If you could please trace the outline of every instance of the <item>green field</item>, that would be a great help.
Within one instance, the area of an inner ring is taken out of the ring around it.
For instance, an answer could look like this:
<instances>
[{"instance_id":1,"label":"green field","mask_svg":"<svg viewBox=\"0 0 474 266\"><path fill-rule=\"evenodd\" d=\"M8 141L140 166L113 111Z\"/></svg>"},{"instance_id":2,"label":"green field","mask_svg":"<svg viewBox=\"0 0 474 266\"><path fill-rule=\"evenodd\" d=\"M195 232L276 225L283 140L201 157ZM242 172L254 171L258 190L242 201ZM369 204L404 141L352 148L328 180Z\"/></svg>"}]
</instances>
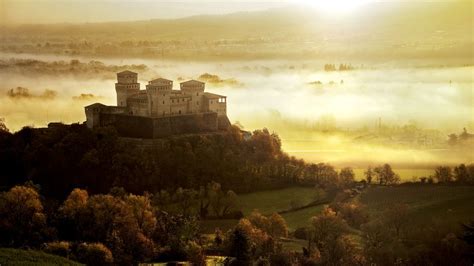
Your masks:
<instances>
[{"instance_id":1,"label":"green field","mask_svg":"<svg viewBox=\"0 0 474 266\"><path fill-rule=\"evenodd\" d=\"M453 229L459 228L460 224L468 221L474 219L474 186L452 186L430 185L423 186L405 186L383 187L371 187L361 194L359 198L361 202L368 206L369 212L373 215L382 212L390 203L406 203L409 207L409 221L412 226L424 226L429 223L433 223L442 224Z\"/></svg>"},{"instance_id":2,"label":"green field","mask_svg":"<svg viewBox=\"0 0 474 266\"><path fill-rule=\"evenodd\" d=\"M84 265L79 263L69 260L65 258L53 255L47 254L43 252L30 250L25 250L5 248L0 248L0 265L19 265L23 266L44 265Z\"/></svg>"},{"instance_id":3,"label":"green field","mask_svg":"<svg viewBox=\"0 0 474 266\"><path fill-rule=\"evenodd\" d=\"M324 206L325 205L319 205L292 212L283 214L282 216L286 221L288 225L290 232L295 230L300 227L304 227L309 225L310 223L310 218L320 213Z\"/></svg>"},{"instance_id":4,"label":"green field","mask_svg":"<svg viewBox=\"0 0 474 266\"><path fill-rule=\"evenodd\" d=\"M317 194L315 188L303 187L293 187L289 188L275 190L265 191L239 195L239 203L244 215L248 215L255 209L266 215L277 212L290 209L292 201L302 205L305 205L315 200Z\"/></svg>"},{"instance_id":5,"label":"green field","mask_svg":"<svg viewBox=\"0 0 474 266\"><path fill-rule=\"evenodd\" d=\"M253 210L257 210L266 215L290 209L293 202L297 202L302 206L311 203L316 199L317 193L314 188L302 187L293 187L289 188L251 193L239 195L239 203L245 216L249 215ZM299 227L305 226L309 224L309 219L320 212L322 208L322 205L307 208L292 212L286 213L282 215L287 222L290 231L293 231ZM206 220L201 222L201 231L205 233L213 233L215 227L225 231L233 227L237 222L237 220L222 219L224 220Z\"/></svg>"}]
</instances>

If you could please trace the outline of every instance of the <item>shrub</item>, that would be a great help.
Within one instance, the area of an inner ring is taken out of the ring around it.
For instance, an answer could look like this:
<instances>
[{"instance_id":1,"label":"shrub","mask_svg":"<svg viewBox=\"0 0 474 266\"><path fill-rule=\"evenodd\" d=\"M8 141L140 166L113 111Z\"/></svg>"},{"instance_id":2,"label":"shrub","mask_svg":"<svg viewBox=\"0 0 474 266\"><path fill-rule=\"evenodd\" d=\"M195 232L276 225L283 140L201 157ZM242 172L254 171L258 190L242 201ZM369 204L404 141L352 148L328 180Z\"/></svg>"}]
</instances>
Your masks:
<instances>
[{"instance_id":1,"label":"shrub","mask_svg":"<svg viewBox=\"0 0 474 266\"><path fill-rule=\"evenodd\" d=\"M308 238L308 228L304 227L300 227L296 229L293 234L295 238L300 239L307 240Z\"/></svg>"},{"instance_id":2,"label":"shrub","mask_svg":"<svg viewBox=\"0 0 474 266\"><path fill-rule=\"evenodd\" d=\"M77 258L79 262L84 263L88 265L109 265L113 263L113 257L111 251L101 243L83 243L78 246L77 251Z\"/></svg>"},{"instance_id":3,"label":"shrub","mask_svg":"<svg viewBox=\"0 0 474 266\"><path fill-rule=\"evenodd\" d=\"M60 256L68 258L71 252L71 245L70 243L65 241L60 241L62 242L55 242L45 243L44 246L43 250L44 252Z\"/></svg>"}]
</instances>

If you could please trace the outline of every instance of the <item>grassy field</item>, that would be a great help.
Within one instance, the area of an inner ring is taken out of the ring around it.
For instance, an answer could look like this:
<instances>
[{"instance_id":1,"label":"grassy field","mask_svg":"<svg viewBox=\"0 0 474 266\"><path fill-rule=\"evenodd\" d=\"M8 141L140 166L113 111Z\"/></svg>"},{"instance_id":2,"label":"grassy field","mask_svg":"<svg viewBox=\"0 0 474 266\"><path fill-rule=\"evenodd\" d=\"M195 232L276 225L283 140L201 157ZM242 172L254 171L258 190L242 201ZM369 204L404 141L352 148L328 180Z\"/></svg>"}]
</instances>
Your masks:
<instances>
[{"instance_id":1,"label":"grassy field","mask_svg":"<svg viewBox=\"0 0 474 266\"><path fill-rule=\"evenodd\" d=\"M273 213L290 209L292 202L297 202L301 205L305 205L314 201L317 194L316 190L313 188L301 187L292 187L289 188L251 193L239 195L239 202L245 216L249 215L254 209L259 210L262 214L269 215ZM294 231L296 228L308 225L310 218L320 212L323 206L315 206L292 212L286 213L282 215L285 219L289 227L290 231ZM205 233L213 233L215 228L217 227L224 231L233 227L237 222L237 220L222 219L224 220L206 220L201 222L201 231Z\"/></svg>"},{"instance_id":2,"label":"grassy field","mask_svg":"<svg viewBox=\"0 0 474 266\"><path fill-rule=\"evenodd\" d=\"M319 205L292 212L283 214L282 216L286 221L288 225L290 232L295 230L300 227L304 227L309 225L310 223L310 218L320 213L323 208L324 205Z\"/></svg>"},{"instance_id":3,"label":"grassy field","mask_svg":"<svg viewBox=\"0 0 474 266\"><path fill-rule=\"evenodd\" d=\"M25 250L5 248L0 248L0 265L19 265L23 266L44 265L84 265L79 263L69 260L65 258L44 253L44 252L29 250Z\"/></svg>"},{"instance_id":4,"label":"grassy field","mask_svg":"<svg viewBox=\"0 0 474 266\"><path fill-rule=\"evenodd\" d=\"M361 194L359 198L361 202L367 205L370 213L374 215L383 211L386 206L392 203L406 203L409 207L409 220L411 225L424 227L423 226L430 223L435 223L450 227L454 230L458 228L460 224L468 221L474 219L474 186L451 186L429 185L423 186L408 186L386 187L371 187Z\"/></svg>"},{"instance_id":5,"label":"grassy field","mask_svg":"<svg viewBox=\"0 0 474 266\"><path fill-rule=\"evenodd\" d=\"M314 188L304 187L294 187L276 190L264 191L239 195L239 201L244 215L249 215L253 210L257 209L263 214L267 215L276 212L290 209L292 202L297 202L298 204L305 205L315 200L316 195L316 191Z\"/></svg>"}]
</instances>

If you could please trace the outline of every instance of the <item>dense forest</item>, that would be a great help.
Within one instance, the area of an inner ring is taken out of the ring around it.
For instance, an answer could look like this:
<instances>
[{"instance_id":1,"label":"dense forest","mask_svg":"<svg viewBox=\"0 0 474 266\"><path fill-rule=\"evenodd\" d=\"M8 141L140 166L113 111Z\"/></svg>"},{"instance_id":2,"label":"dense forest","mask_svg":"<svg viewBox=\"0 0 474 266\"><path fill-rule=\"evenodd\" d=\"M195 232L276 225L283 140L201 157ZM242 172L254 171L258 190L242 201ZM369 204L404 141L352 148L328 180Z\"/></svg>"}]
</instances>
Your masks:
<instances>
[{"instance_id":1,"label":"dense forest","mask_svg":"<svg viewBox=\"0 0 474 266\"><path fill-rule=\"evenodd\" d=\"M213 181L220 183L224 189L232 189L238 193L296 185L319 185L323 187L343 187L345 182L332 166L324 164L308 164L284 153L281 149L281 142L278 136L265 129L254 131L250 138L245 139L237 127L232 127L228 132L213 134L177 136L165 139L158 145L145 149L124 142L112 128L103 128L93 131L80 124L73 124L40 129L26 127L16 133L0 132L0 163L5 166L0 174L1 186L8 187L30 181L41 186L44 195L63 199L69 191L75 188L85 188L92 193L107 193L111 187L122 187L131 192L141 194L145 191L154 192L164 190L174 190L179 187L196 189Z\"/></svg>"},{"instance_id":2,"label":"dense forest","mask_svg":"<svg viewBox=\"0 0 474 266\"><path fill-rule=\"evenodd\" d=\"M52 124L47 128L26 128L11 134L2 122L0 129L0 162L2 166L0 201L0 251L4 253L12 252L4 247L36 250L65 257L89 265L132 265L141 262L174 261L188 261L201 266L214 256L227 260L227 265L445 265L447 259L457 265L468 265L473 258L474 243L472 238L473 224L459 213L462 225L429 223L421 229L415 222L414 207L397 199L385 202L379 199L385 194L384 189L400 189L412 197L433 189L445 191L443 197L451 197L453 191L459 191L460 195L469 199L469 185L474 183L474 165L438 166L433 176L422 178L418 182L400 184L400 178L388 164L366 169L364 181L354 181L354 171L348 167L336 171L331 165L308 163L289 156L282 151L280 138L266 129L256 130L250 134L245 134L235 125L229 131L209 134L175 136L157 141L150 148L119 137L113 128L89 129L83 124ZM309 187L314 193L309 203L301 204L292 201L290 209L268 213L253 212L244 214L239 203L239 194L255 191L293 187ZM320 211L314 212L305 226L290 230L283 214L320 206ZM206 222L217 221L212 234L205 234L202 227ZM300 241L299 251L284 246L287 241ZM464 213L471 209L468 205L459 203ZM228 220L234 221L230 227L222 228Z\"/></svg>"}]
</instances>

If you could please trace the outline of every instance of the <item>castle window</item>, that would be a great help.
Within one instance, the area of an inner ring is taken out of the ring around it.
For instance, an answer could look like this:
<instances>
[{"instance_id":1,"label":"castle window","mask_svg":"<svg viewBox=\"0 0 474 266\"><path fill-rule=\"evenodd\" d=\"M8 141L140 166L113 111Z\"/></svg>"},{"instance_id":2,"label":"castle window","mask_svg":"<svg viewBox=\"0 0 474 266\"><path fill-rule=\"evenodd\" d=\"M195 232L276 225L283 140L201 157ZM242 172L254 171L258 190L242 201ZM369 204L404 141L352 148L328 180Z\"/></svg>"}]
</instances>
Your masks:
<instances>
[{"instance_id":1,"label":"castle window","mask_svg":"<svg viewBox=\"0 0 474 266\"><path fill-rule=\"evenodd\" d=\"M181 114L181 110L179 110L179 114Z\"/></svg>"}]
</instances>

